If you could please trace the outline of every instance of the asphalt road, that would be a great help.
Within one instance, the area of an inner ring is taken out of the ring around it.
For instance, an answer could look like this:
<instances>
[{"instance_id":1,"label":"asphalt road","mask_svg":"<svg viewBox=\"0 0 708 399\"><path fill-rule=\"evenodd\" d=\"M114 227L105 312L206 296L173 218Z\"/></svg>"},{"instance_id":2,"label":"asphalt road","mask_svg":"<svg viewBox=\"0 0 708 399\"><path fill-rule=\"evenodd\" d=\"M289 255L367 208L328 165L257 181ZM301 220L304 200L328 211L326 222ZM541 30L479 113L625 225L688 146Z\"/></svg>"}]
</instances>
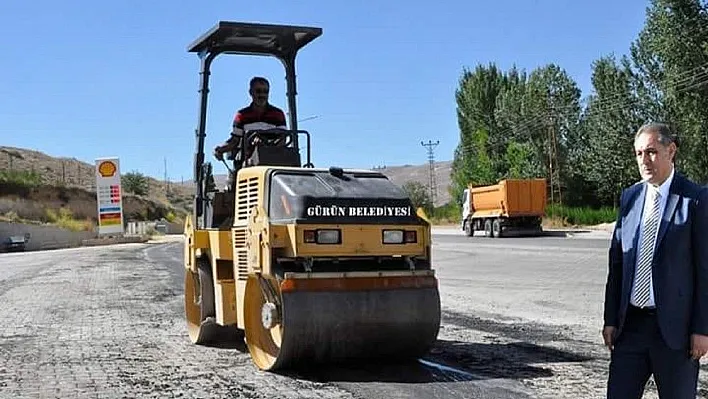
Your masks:
<instances>
[{"instance_id":1,"label":"asphalt road","mask_svg":"<svg viewBox=\"0 0 708 399\"><path fill-rule=\"evenodd\" d=\"M141 398L145 397L296 398L603 398L608 358L599 337L607 251L607 240L553 237L492 239L445 234L435 236L433 254L441 286L443 321L438 342L428 357L417 363L344 368L330 367L283 374L259 372L251 363L245 346L222 348L190 345L186 335L183 316L181 243L138 244L0 255L0 294L4 303L0 310L0 398ZM645 398L656 398L652 390Z\"/></svg>"}]
</instances>

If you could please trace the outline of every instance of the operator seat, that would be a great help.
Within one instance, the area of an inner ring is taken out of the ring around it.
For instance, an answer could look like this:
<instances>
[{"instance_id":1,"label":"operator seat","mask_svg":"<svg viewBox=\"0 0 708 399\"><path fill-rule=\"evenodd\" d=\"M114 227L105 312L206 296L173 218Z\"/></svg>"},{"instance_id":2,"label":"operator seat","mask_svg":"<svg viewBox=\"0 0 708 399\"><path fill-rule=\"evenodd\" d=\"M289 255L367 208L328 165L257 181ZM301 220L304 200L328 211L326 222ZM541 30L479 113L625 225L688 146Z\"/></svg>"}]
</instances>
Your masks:
<instances>
[{"instance_id":1,"label":"operator seat","mask_svg":"<svg viewBox=\"0 0 708 399\"><path fill-rule=\"evenodd\" d=\"M284 166L301 167L301 157L297 148L280 146L264 146L260 145L256 146L251 156L247 161L246 166L257 166L261 165Z\"/></svg>"}]
</instances>

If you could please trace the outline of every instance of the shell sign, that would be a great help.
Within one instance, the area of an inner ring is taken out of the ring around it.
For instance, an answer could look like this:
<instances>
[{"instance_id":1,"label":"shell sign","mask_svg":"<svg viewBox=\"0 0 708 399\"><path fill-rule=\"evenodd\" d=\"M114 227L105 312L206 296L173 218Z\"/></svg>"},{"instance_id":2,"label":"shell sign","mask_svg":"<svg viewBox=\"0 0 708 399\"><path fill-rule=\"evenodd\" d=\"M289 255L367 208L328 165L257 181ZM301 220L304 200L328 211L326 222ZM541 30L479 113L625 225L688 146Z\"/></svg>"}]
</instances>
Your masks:
<instances>
[{"instance_id":1,"label":"shell sign","mask_svg":"<svg viewBox=\"0 0 708 399\"><path fill-rule=\"evenodd\" d=\"M97 199L97 209L98 231L99 235L112 234L123 234L124 230L121 183L120 160L116 157L112 158L100 158L95 160L96 191Z\"/></svg>"},{"instance_id":2,"label":"shell sign","mask_svg":"<svg viewBox=\"0 0 708 399\"><path fill-rule=\"evenodd\" d=\"M104 161L99 164L98 170L102 177L112 177L115 175L117 168L115 164L113 162L109 161Z\"/></svg>"}]
</instances>

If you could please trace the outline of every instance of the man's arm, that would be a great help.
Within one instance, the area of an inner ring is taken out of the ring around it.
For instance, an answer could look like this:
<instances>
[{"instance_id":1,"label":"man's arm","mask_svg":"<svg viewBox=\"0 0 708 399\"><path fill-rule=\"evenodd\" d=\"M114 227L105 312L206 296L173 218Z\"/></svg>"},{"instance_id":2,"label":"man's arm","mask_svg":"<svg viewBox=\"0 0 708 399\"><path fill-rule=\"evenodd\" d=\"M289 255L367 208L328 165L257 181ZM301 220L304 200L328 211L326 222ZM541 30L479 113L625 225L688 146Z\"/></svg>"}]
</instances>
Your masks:
<instances>
[{"instance_id":1,"label":"man's arm","mask_svg":"<svg viewBox=\"0 0 708 399\"><path fill-rule=\"evenodd\" d=\"M704 335L708 335L708 244L706 241L706 232L708 232L708 187L703 187L698 196L695 206L692 222L691 243L695 274L695 281L693 302L692 333Z\"/></svg>"},{"instance_id":2,"label":"man's arm","mask_svg":"<svg viewBox=\"0 0 708 399\"><path fill-rule=\"evenodd\" d=\"M236 113L233 121L232 128L231 136L229 139L229 141L237 143L243 138L245 133L244 130L244 119L243 115L240 111Z\"/></svg>"},{"instance_id":3,"label":"man's arm","mask_svg":"<svg viewBox=\"0 0 708 399\"><path fill-rule=\"evenodd\" d=\"M604 326L609 326L618 327L618 313L621 296L622 279L623 271L623 254L621 238L622 223L622 216L625 205L625 198L626 190L624 190L620 197L620 206L616 218L616 223L610 245L608 257L608 272L605 290L604 319Z\"/></svg>"},{"instance_id":4,"label":"man's arm","mask_svg":"<svg viewBox=\"0 0 708 399\"><path fill-rule=\"evenodd\" d=\"M275 123L277 129L287 129L287 125L285 113L282 110L278 109L278 115L279 117L277 123Z\"/></svg>"},{"instance_id":5,"label":"man's arm","mask_svg":"<svg viewBox=\"0 0 708 399\"><path fill-rule=\"evenodd\" d=\"M218 159L222 159L221 155L226 152L232 152L236 149L240 147L240 144L244 135L243 124L243 117L240 111L236 113L233 121L231 134L227 140L222 144L216 147L215 150Z\"/></svg>"}]
</instances>

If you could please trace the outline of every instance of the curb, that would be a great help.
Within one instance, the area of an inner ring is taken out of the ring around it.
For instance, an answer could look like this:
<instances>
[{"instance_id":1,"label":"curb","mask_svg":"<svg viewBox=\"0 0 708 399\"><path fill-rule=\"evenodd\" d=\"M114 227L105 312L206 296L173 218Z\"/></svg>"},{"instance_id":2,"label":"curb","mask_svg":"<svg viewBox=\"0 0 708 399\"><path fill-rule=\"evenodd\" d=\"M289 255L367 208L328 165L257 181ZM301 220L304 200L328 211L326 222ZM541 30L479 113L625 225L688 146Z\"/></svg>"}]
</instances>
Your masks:
<instances>
[{"instance_id":1,"label":"curb","mask_svg":"<svg viewBox=\"0 0 708 399\"><path fill-rule=\"evenodd\" d=\"M99 238L83 240L81 246L89 247L93 246L112 245L118 244L137 243L147 243L149 239L147 237L137 236L126 236L122 237Z\"/></svg>"},{"instance_id":2,"label":"curb","mask_svg":"<svg viewBox=\"0 0 708 399\"><path fill-rule=\"evenodd\" d=\"M571 239L593 239L610 240L612 236L612 232L601 230L577 228L559 229L549 229L543 229L544 235L529 238L542 238L552 236ZM451 227L443 226L437 227L433 226L430 231L434 235L457 236L465 236L463 231L456 227ZM481 236L479 232L475 236Z\"/></svg>"}]
</instances>

